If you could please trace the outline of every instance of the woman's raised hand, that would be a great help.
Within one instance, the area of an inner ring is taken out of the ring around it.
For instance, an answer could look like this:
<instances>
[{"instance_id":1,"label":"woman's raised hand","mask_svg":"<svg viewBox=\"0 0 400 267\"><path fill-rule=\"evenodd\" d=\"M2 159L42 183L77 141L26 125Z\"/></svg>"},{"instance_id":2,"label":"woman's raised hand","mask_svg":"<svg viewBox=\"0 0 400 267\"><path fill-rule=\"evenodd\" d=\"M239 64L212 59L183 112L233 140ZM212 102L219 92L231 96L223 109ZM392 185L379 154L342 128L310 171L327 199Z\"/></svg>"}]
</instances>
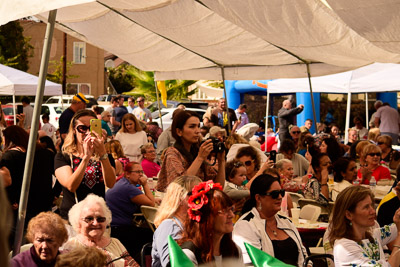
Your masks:
<instances>
[{"instance_id":1,"label":"woman's raised hand","mask_svg":"<svg viewBox=\"0 0 400 267\"><path fill-rule=\"evenodd\" d=\"M83 146L84 156L86 156L90 158L93 154L94 153L94 149L91 135L89 134L84 138L83 142Z\"/></svg>"},{"instance_id":2,"label":"woman's raised hand","mask_svg":"<svg viewBox=\"0 0 400 267\"><path fill-rule=\"evenodd\" d=\"M102 156L107 153L105 148L104 141L104 136L100 136L95 132L92 133L96 136L93 137L92 135L91 139L93 144L94 150L94 151L97 155Z\"/></svg>"},{"instance_id":3,"label":"woman's raised hand","mask_svg":"<svg viewBox=\"0 0 400 267\"><path fill-rule=\"evenodd\" d=\"M213 149L213 144L211 139L207 140L200 146L198 156L199 157L203 160L207 159L208 155L210 154Z\"/></svg>"}]
</instances>

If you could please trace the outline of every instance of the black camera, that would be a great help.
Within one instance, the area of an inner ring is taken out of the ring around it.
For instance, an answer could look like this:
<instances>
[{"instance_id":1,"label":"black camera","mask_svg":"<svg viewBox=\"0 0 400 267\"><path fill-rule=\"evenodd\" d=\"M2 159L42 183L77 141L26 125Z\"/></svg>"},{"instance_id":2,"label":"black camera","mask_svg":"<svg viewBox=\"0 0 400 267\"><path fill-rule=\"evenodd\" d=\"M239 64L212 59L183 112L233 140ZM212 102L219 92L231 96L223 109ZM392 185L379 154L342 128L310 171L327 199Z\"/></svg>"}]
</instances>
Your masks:
<instances>
[{"instance_id":1,"label":"black camera","mask_svg":"<svg viewBox=\"0 0 400 267\"><path fill-rule=\"evenodd\" d=\"M202 141L201 144L202 144L208 140L212 140L213 146L212 154L213 153L223 153L221 152L225 151L225 147L224 143L219 140L218 138L211 136L210 137Z\"/></svg>"},{"instance_id":2,"label":"black camera","mask_svg":"<svg viewBox=\"0 0 400 267\"><path fill-rule=\"evenodd\" d=\"M264 154L270 159L268 160L272 160L275 164L276 162L276 158L277 152L275 150L271 150L273 151L267 152Z\"/></svg>"}]
</instances>

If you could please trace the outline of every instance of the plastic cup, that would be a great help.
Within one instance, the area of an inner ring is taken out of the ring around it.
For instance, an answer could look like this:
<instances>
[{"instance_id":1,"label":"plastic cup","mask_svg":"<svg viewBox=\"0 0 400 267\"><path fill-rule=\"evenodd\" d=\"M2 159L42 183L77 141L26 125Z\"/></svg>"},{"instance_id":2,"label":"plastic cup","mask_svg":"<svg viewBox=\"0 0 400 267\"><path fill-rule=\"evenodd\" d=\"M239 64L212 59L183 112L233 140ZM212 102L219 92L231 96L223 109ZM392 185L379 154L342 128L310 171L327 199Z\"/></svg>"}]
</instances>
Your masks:
<instances>
[{"instance_id":1,"label":"plastic cup","mask_svg":"<svg viewBox=\"0 0 400 267\"><path fill-rule=\"evenodd\" d=\"M292 208L291 210L292 220L295 225L298 224L299 220L300 213L300 209L296 208Z\"/></svg>"}]
</instances>

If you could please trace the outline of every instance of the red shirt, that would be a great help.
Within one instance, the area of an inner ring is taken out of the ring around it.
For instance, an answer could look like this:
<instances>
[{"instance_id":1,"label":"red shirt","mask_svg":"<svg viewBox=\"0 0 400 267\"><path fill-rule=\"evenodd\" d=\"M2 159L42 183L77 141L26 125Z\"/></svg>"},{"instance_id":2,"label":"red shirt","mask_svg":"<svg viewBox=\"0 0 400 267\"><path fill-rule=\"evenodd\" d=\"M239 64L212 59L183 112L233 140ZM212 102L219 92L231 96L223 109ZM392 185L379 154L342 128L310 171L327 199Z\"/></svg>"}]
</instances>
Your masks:
<instances>
[{"instance_id":1,"label":"red shirt","mask_svg":"<svg viewBox=\"0 0 400 267\"><path fill-rule=\"evenodd\" d=\"M377 182L382 179L391 179L391 177L389 169L383 166L379 166L372 172L372 176L374 176ZM361 169L359 169L358 172L358 178L362 179ZM364 180L363 184L369 185L369 180Z\"/></svg>"}]
</instances>

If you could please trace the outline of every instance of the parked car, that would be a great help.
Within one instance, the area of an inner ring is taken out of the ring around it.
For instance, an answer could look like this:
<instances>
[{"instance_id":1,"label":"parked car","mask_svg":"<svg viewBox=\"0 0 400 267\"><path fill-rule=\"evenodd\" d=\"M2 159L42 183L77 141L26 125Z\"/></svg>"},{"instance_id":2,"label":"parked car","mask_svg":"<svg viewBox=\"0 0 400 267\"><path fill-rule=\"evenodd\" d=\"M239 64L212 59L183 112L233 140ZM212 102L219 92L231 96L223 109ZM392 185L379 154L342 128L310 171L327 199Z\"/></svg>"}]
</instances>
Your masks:
<instances>
[{"instance_id":1,"label":"parked car","mask_svg":"<svg viewBox=\"0 0 400 267\"><path fill-rule=\"evenodd\" d=\"M163 126L164 130L165 129L169 128L172 124L172 115L176 108L163 108L165 109L161 109L161 115ZM204 113L205 115L206 110L197 108L187 108L184 110L188 110L196 112L198 115L202 126L202 120ZM160 118L158 110L154 112L152 112L153 122L157 122L159 125L160 128L161 126Z\"/></svg>"},{"instance_id":2,"label":"parked car","mask_svg":"<svg viewBox=\"0 0 400 267\"><path fill-rule=\"evenodd\" d=\"M63 95L62 97L60 96L53 96L48 99L45 104L58 104L58 106L62 106L62 104L67 107L69 106L74 95ZM88 104L87 102L87 107L91 107L92 105L96 105L98 104L96 100L93 95L84 95L85 97L89 102Z\"/></svg>"},{"instance_id":3,"label":"parked car","mask_svg":"<svg viewBox=\"0 0 400 267\"><path fill-rule=\"evenodd\" d=\"M7 126L15 125L14 124L14 114L16 113L16 109L14 113L13 110L13 105L11 104L4 104L6 105L2 105L2 109L4 113L5 117L5 122L6 120Z\"/></svg>"},{"instance_id":4,"label":"parked car","mask_svg":"<svg viewBox=\"0 0 400 267\"><path fill-rule=\"evenodd\" d=\"M167 100L167 107L166 107L160 102L161 109L165 109L165 108L169 109L171 108L175 108L179 105L182 104L187 108L191 108L202 109L206 110L208 107L208 103L206 102L185 100L178 101L172 100ZM147 109L149 109L151 112L158 111L158 103L156 102L154 102L148 106Z\"/></svg>"}]
</instances>

